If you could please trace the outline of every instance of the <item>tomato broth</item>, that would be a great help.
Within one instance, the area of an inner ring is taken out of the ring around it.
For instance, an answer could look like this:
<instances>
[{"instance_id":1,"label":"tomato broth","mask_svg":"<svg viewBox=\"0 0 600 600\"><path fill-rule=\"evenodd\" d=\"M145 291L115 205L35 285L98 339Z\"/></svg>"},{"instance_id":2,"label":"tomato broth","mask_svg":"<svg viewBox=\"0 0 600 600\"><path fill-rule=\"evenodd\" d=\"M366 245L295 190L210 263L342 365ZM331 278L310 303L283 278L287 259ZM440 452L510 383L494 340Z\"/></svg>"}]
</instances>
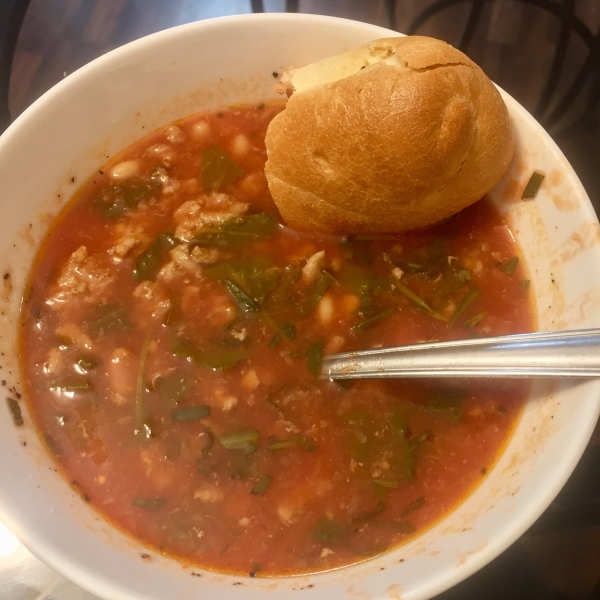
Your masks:
<instances>
[{"instance_id":1,"label":"tomato broth","mask_svg":"<svg viewBox=\"0 0 600 600\"><path fill-rule=\"evenodd\" d=\"M529 391L525 382L478 381L376 380L337 383L318 377L323 354L401 344L532 331L533 316L528 279L510 231L490 202L483 200L441 224L423 231L387 235L342 237L302 233L285 227L269 194L264 172L266 127L284 105L276 103L199 114L161 128L114 158L85 184L57 220L41 247L24 297L21 353L27 400L39 433L65 476L90 505L119 528L162 553L208 569L259 576L317 572L361 561L404 542L441 518L481 481L508 439Z\"/></svg>"}]
</instances>

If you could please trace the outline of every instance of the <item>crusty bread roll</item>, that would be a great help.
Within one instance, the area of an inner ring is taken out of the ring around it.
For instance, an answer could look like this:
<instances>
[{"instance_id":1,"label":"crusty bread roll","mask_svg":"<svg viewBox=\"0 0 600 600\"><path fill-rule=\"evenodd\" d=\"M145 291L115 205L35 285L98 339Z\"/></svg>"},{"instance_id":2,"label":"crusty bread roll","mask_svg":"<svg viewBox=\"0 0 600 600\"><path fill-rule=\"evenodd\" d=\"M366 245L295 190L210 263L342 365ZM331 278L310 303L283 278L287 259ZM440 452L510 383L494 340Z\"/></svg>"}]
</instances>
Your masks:
<instances>
[{"instance_id":1,"label":"crusty bread roll","mask_svg":"<svg viewBox=\"0 0 600 600\"><path fill-rule=\"evenodd\" d=\"M268 158L265 171L273 198L285 221L295 228L345 234L403 231L439 222L478 200L494 186L507 169L514 153L515 139L507 109L497 90L480 68L462 53L444 42L431 38L416 36L376 40L347 53L335 56L293 71L286 79L292 93L284 110L272 120L266 135Z\"/></svg>"}]
</instances>

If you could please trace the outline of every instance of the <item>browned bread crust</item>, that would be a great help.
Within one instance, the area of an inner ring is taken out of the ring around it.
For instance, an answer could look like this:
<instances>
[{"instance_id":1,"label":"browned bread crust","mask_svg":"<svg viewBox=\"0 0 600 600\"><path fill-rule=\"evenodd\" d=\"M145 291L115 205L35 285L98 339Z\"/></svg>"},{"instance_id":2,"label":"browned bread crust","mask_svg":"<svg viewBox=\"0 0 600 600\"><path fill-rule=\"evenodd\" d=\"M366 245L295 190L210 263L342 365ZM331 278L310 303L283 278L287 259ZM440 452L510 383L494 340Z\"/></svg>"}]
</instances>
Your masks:
<instances>
[{"instance_id":1,"label":"browned bread crust","mask_svg":"<svg viewBox=\"0 0 600 600\"><path fill-rule=\"evenodd\" d=\"M291 77L300 81L283 112L274 118L267 132L266 143L268 155L265 171L273 197L285 221L295 228L343 233L393 232L423 227L447 218L479 199L493 187L508 168L514 152L515 140L507 109L497 90L480 68L461 52L439 40L415 36L378 40L351 52L353 74L332 81L345 55L332 58L324 78L313 77L322 67L311 65L313 72L299 70Z\"/></svg>"}]
</instances>

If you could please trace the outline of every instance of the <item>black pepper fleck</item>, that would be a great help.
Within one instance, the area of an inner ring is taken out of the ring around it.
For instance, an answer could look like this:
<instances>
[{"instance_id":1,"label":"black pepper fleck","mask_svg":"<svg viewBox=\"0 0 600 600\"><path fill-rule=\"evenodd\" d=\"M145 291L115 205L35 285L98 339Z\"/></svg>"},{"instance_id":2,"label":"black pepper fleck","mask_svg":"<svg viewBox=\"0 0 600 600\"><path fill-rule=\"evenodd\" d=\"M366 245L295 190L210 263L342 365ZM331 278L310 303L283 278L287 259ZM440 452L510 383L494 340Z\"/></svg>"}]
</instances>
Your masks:
<instances>
[{"instance_id":1,"label":"black pepper fleck","mask_svg":"<svg viewBox=\"0 0 600 600\"><path fill-rule=\"evenodd\" d=\"M278 78L279 77L279 73L275 71L274 72L273 70L272 75L274 78Z\"/></svg>"},{"instance_id":2,"label":"black pepper fleck","mask_svg":"<svg viewBox=\"0 0 600 600\"><path fill-rule=\"evenodd\" d=\"M10 278L10 274L8 272L4 274L3 278L6 280Z\"/></svg>"},{"instance_id":3,"label":"black pepper fleck","mask_svg":"<svg viewBox=\"0 0 600 600\"><path fill-rule=\"evenodd\" d=\"M71 177L71 179L70 179L72 183L75 183L75 177Z\"/></svg>"}]
</instances>

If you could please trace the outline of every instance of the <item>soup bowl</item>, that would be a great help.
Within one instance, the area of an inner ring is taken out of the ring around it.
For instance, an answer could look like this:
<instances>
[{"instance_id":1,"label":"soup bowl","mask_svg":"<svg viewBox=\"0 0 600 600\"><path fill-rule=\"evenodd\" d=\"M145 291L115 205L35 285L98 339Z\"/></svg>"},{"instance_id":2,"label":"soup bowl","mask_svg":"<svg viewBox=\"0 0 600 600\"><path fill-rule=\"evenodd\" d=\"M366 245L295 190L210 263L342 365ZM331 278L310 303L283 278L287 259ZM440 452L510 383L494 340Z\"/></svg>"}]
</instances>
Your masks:
<instances>
[{"instance_id":1,"label":"soup bowl","mask_svg":"<svg viewBox=\"0 0 600 600\"><path fill-rule=\"evenodd\" d=\"M107 158L164 123L210 108L274 98L273 82L283 67L303 65L375 39L399 34L378 27L342 19L305 15L268 14L225 18L189 24L144 38L103 56L63 80L24 112L0 138L0 239L2 270L0 361L4 391L14 412L20 406L22 424L3 407L0 420L0 519L39 558L82 587L106 599L192 599L209 594L221 598L295 598L302 589L302 598L427 598L445 590L484 566L517 539L541 514L563 486L585 448L598 417L600 383L545 380L535 384L513 434L487 476L469 496L432 527L408 543L359 564L319 574L272 578L249 578L205 571L176 561L148 549L102 520L58 473L36 433L21 393L18 350L19 312L28 271L36 251L52 221L76 189ZM511 97L503 93L517 134L517 152L509 171L489 195L509 224L530 272L539 331L600 327L600 228L588 197L562 153L537 122ZM534 200L520 200L524 188L534 169L546 175Z\"/></svg>"}]
</instances>

